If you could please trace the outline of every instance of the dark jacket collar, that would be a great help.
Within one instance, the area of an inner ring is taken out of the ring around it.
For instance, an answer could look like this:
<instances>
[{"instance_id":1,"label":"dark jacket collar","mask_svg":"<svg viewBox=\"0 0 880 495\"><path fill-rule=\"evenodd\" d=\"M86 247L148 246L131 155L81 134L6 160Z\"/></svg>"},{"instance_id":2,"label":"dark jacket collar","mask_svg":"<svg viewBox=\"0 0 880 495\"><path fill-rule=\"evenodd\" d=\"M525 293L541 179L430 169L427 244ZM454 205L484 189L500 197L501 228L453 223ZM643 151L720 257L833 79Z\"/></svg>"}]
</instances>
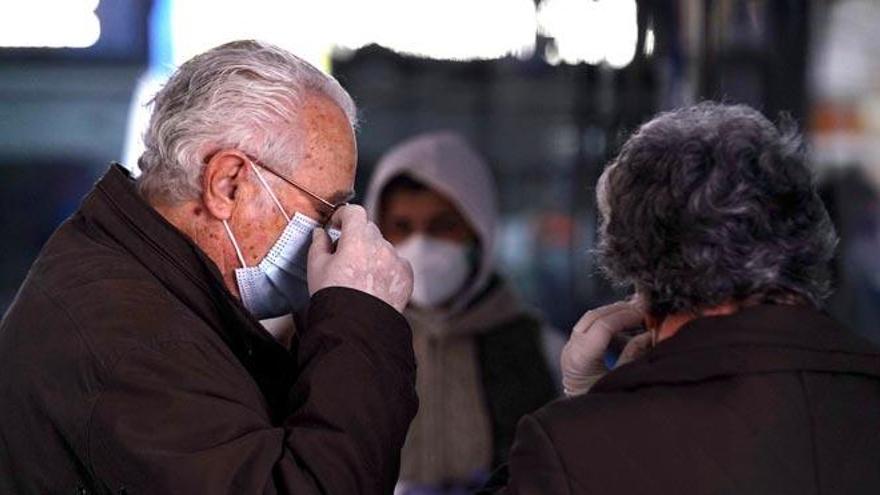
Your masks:
<instances>
[{"instance_id":1,"label":"dark jacket collar","mask_svg":"<svg viewBox=\"0 0 880 495\"><path fill-rule=\"evenodd\" d=\"M793 371L814 371L862 374L880 378L880 351L870 342L846 330L828 316L817 310L804 306L763 305L744 309L732 315L700 318L689 322L674 336L662 342L647 356L615 370L602 379L592 390L598 392L607 392L660 384L695 382L713 378L762 373Z\"/></svg>"},{"instance_id":2,"label":"dark jacket collar","mask_svg":"<svg viewBox=\"0 0 880 495\"><path fill-rule=\"evenodd\" d=\"M272 406L282 396L293 379L294 361L291 354L278 344L227 289L217 267L197 245L167 221L136 192L133 179L127 170L118 164L114 164L85 199L80 211L84 219L107 235L151 272L161 283L185 305L216 331L255 379Z\"/></svg>"}]
</instances>

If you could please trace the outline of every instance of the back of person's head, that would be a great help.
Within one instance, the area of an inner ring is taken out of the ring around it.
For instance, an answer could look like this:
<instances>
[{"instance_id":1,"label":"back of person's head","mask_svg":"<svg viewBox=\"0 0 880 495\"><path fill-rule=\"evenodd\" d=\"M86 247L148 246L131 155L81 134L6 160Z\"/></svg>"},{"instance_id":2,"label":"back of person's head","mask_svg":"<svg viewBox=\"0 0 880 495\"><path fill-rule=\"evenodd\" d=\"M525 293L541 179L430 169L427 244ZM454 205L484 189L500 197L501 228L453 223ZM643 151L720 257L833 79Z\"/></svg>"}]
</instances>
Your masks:
<instances>
[{"instance_id":1,"label":"back of person's head","mask_svg":"<svg viewBox=\"0 0 880 495\"><path fill-rule=\"evenodd\" d=\"M598 253L602 267L612 281L634 289L648 299L652 314L693 313L728 302L769 303L805 303L819 306L830 291L830 263L838 238L824 206L817 194L798 134L787 124L780 130L754 109L741 105L725 105L708 102L661 114L645 124L625 143L615 161L606 169L597 186L597 198L602 216Z\"/></svg>"}]
</instances>

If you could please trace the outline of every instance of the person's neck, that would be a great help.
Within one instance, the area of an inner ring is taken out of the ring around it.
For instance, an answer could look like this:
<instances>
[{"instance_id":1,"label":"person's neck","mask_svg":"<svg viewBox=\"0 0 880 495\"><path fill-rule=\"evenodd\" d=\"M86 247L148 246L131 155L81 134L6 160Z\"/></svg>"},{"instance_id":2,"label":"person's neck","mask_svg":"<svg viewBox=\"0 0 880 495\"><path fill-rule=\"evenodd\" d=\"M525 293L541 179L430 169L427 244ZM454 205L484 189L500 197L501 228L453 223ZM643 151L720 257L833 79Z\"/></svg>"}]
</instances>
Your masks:
<instances>
[{"instance_id":1,"label":"person's neck","mask_svg":"<svg viewBox=\"0 0 880 495\"><path fill-rule=\"evenodd\" d=\"M184 214L185 211L191 211L195 206L187 203L179 204L173 204L155 203L151 202L150 204L163 218L189 237L192 237L193 223L193 216Z\"/></svg>"},{"instance_id":2,"label":"person's neck","mask_svg":"<svg viewBox=\"0 0 880 495\"><path fill-rule=\"evenodd\" d=\"M233 295L238 296L237 284L235 283L234 270L239 265L225 261L236 258L229 256L224 247L228 241L225 234L218 225L214 225L212 229L205 221L205 211L199 203L194 201L188 201L177 204L151 204L151 206L171 224L191 240L215 263L223 278L224 283Z\"/></svg>"},{"instance_id":3,"label":"person's neck","mask_svg":"<svg viewBox=\"0 0 880 495\"><path fill-rule=\"evenodd\" d=\"M669 315L662 319L655 328L656 333L655 342L660 342L673 336L679 332L683 326L691 321L702 317L730 315L739 311L742 306L736 303L725 303L717 306L701 310L698 314L688 313L678 313Z\"/></svg>"}]
</instances>

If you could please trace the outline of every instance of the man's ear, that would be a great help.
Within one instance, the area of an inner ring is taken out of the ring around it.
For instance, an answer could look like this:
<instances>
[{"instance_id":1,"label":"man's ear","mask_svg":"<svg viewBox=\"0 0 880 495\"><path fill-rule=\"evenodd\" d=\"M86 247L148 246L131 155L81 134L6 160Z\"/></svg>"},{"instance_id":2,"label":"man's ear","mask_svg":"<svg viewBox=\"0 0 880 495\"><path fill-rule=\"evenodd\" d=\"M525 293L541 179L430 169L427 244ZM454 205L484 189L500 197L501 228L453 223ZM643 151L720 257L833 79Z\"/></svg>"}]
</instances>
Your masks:
<instances>
[{"instance_id":1,"label":"man's ear","mask_svg":"<svg viewBox=\"0 0 880 495\"><path fill-rule=\"evenodd\" d=\"M211 157L203 169L202 183L203 187L202 200L207 211L214 217L221 220L226 220L230 218L240 197L241 187L247 175L247 160L241 153L234 150L220 150Z\"/></svg>"}]
</instances>

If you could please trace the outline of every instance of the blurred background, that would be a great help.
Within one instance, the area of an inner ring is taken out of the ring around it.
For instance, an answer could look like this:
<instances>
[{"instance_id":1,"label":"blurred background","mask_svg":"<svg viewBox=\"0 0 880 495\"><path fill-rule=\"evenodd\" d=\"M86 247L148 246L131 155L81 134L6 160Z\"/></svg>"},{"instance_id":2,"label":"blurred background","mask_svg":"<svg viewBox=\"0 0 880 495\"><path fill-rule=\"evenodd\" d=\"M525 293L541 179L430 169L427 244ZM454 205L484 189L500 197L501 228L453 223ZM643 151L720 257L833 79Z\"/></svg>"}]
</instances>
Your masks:
<instances>
[{"instance_id":1,"label":"blurred background","mask_svg":"<svg viewBox=\"0 0 880 495\"><path fill-rule=\"evenodd\" d=\"M0 313L8 306L41 245L114 159L136 171L148 99L182 60L228 40L257 37L289 49L337 77L361 107L359 185L362 191L376 160L391 145L424 130L453 129L462 132L488 159L497 178L503 215L499 251L503 271L558 328L568 329L585 309L618 297L597 272L590 251L594 241L596 217L593 187L602 168L629 132L655 112L707 99L749 103L775 121L782 111L797 120L812 147L811 160L843 241L835 265L837 291L828 309L858 331L880 342L880 129L880 39L873 32L880 23L880 2L863 0L0 0L0 301Z\"/></svg>"}]
</instances>

